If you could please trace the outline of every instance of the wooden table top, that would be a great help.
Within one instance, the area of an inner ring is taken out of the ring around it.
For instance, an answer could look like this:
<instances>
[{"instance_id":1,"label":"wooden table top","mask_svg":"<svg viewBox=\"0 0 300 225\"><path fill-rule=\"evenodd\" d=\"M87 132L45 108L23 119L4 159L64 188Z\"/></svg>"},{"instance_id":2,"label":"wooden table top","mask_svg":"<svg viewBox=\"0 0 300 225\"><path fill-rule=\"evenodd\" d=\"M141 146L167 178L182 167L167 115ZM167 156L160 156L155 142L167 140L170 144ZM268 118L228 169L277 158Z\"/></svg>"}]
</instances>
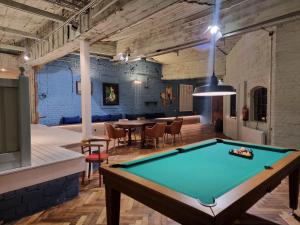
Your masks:
<instances>
[{"instance_id":1,"label":"wooden table top","mask_svg":"<svg viewBox=\"0 0 300 225\"><path fill-rule=\"evenodd\" d=\"M153 120L130 120L126 121L122 121L116 122L113 124L119 127L137 127L147 125L155 124L156 122Z\"/></svg>"}]
</instances>

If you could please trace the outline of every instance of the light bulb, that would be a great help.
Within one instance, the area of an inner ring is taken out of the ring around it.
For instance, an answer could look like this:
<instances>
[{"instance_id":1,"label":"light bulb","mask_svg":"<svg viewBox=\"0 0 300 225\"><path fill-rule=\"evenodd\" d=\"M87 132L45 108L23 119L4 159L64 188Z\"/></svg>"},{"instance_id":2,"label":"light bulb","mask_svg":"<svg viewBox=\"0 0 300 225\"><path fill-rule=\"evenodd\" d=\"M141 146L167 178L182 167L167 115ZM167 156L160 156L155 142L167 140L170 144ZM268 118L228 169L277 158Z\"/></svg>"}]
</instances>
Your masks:
<instances>
[{"instance_id":1,"label":"light bulb","mask_svg":"<svg viewBox=\"0 0 300 225\"><path fill-rule=\"evenodd\" d=\"M28 61L30 58L28 55L24 55L24 60Z\"/></svg>"},{"instance_id":2,"label":"light bulb","mask_svg":"<svg viewBox=\"0 0 300 225\"><path fill-rule=\"evenodd\" d=\"M141 84L143 82L139 80L134 80L134 84Z\"/></svg>"},{"instance_id":3,"label":"light bulb","mask_svg":"<svg viewBox=\"0 0 300 225\"><path fill-rule=\"evenodd\" d=\"M219 26L215 25L211 25L213 26L209 26L208 29L209 29L211 34L217 34L220 30Z\"/></svg>"}]
</instances>

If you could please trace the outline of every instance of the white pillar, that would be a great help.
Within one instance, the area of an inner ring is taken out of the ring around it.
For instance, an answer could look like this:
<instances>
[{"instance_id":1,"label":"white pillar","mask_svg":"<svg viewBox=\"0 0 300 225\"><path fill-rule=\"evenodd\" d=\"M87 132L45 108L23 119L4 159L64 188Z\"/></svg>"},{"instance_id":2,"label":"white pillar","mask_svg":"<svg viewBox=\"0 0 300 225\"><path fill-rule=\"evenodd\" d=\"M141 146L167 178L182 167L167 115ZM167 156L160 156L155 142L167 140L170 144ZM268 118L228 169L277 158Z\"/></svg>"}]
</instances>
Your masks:
<instances>
[{"instance_id":1,"label":"white pillar","mask_svg":"<svg viewBox=\"0 0 300 225\"><path fill-rule=\"evenodd\" d=\"M81 97L82 119L82 138L84 139L91 138L92 134L91 110L91 89L90 68L90 61L89 48L89 44L86 40L81 40L80 43L80 60L81 82Z\"/></svg>"}]
</instances>

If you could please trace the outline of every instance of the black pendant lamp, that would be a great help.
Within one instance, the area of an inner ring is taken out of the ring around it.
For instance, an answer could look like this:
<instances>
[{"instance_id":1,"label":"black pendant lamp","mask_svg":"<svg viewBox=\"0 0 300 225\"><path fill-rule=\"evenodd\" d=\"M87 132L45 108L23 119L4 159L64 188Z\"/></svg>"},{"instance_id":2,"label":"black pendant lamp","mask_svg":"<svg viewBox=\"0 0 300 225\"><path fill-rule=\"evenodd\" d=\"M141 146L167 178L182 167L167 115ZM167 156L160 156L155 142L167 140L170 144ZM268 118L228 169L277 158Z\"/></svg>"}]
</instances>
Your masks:
<instances>
[{"instance_id":1,"label":"black pendant lamp","mask_svg":"<svg viewBox=\"0 0 300 225\"><path fill-rule=\"evenodd\" d=\"M210 78L209 84L198 87L196 87L194 91L193 96L223 96L236 94L236 92L234 88L232 86L218 83L218 80L214 72Z\"/></svg>"},{"instance_id":2,"label":"black pendant lamp","mask_svg":"<svg viewBox=\"0 0 300 225\"><path fill-rule=\"evenodd\" d=\"M218 79L215 74L215 50L216 36L220 29L216 26L211 26L211 27L210 31L212 35L213 55L213 72L211 76L208 84L198 87L196 87L194 91L193 96L223 96L236 94L235 90L232 86L223 84L224 83L218 82Z\"/></svg>"}]
</instances>

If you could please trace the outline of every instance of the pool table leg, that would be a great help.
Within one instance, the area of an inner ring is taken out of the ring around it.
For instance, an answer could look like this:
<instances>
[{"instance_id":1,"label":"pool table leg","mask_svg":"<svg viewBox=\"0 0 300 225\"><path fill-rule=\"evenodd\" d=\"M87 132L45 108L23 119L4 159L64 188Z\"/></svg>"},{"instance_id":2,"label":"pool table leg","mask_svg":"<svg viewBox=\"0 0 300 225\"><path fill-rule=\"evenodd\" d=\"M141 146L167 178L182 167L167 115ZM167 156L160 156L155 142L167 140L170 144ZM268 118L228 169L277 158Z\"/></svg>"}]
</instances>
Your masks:
<instances>
[{"instance_id":1,"label":"pool table leg","mask_svg":"<svg viewBox=\"0 0 300 225\"><path fill-rule=\"evenodd\" d=\"M298 206L298 202L299 188L299 182L300 170L299 168L295 170L290 174L289 175L289 196L290 208L294 210L296 210Z\"/></svg>"},{"instance_id":2,"label":"pool table leg","mask_svg":"<svg viewBox=\"0 0 300 225\"><path fill-rule=\"evenodd\" d=\"M105 186L106 202L106 209L107 221L107 225L119 225L120 213L120 192L112 188L108 185Z\"/></svg>"}]
</instances>

